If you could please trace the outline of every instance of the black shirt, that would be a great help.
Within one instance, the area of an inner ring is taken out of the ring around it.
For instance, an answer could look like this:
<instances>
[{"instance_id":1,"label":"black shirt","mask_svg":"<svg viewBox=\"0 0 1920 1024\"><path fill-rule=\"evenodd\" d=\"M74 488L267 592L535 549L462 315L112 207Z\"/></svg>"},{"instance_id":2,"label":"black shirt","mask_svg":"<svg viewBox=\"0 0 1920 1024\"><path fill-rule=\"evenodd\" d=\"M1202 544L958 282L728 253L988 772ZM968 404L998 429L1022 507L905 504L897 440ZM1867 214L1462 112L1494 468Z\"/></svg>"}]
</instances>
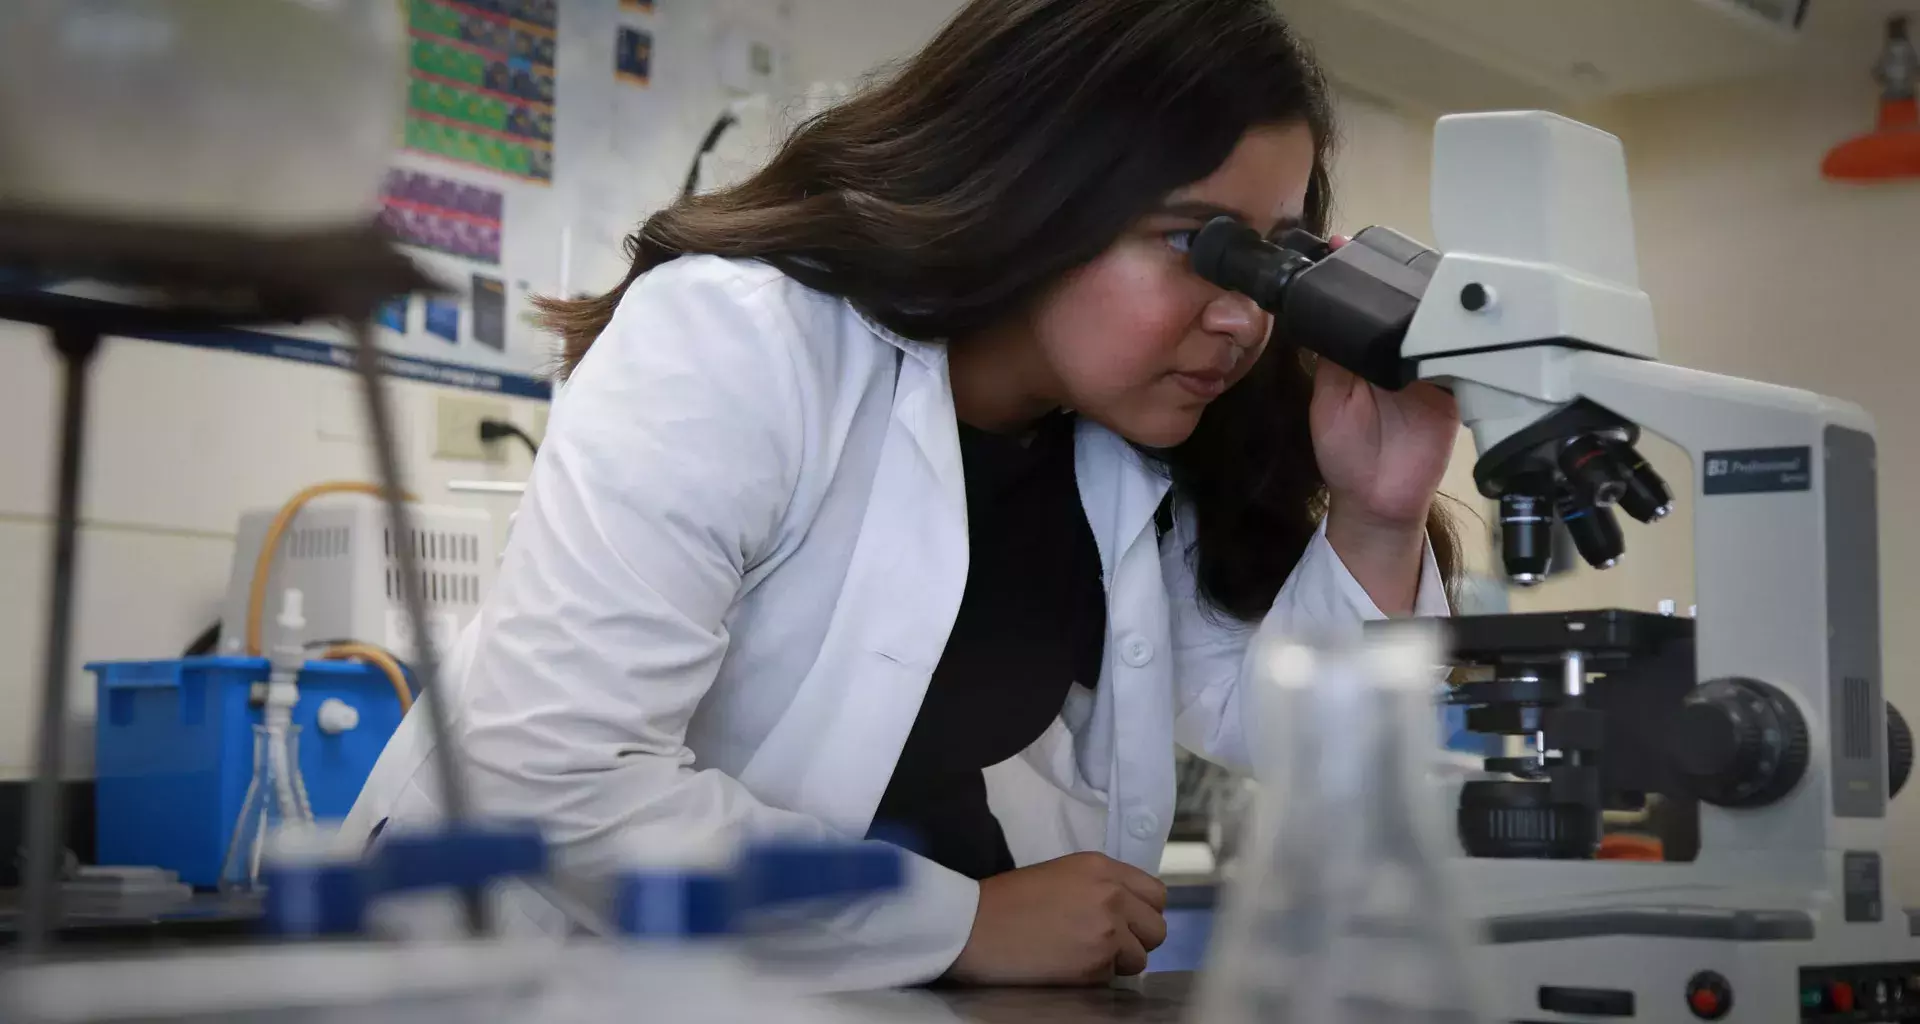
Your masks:
<instances>
[{"instance_id":1,"label":"black shirt","mask_svg":"<svg viewBox=\"0 0 1920 1024\"><path fill-rule=\"evenodd\" d=\"M970 552L968 578L953 630L875 817L871 835L889 838L905 835L916 849L936 862L977 880L1014 868L1001 827L988 806L982 769L1018 754L1044 733L1059 713L1072 683L1095 686L1105 645L1106 603L1098 550L1081 505L1074 473L1074 419L1065 413L1052 415L1023 437L995 435L960 424L959 437L967 495Z\"/></svg>"}]
</instances>

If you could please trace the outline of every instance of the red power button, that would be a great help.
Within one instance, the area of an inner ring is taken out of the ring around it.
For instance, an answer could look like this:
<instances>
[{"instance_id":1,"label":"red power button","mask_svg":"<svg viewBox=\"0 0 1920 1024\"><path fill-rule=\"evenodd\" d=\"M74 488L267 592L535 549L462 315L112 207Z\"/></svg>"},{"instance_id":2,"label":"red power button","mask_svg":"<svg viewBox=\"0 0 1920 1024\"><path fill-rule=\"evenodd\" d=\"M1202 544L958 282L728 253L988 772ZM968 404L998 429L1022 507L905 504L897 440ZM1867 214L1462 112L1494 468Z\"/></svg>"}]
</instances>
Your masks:
<instances>
[{"instance_id":1,"label":"red power button","mask_svg":"<svg viewBox=\"0 0 1920 1024\"><path fill-rule=\"evenodd\" d=\"M1686 991L1687 1006L1698 1019L1710 1021L1718 1020L1726 1015L1733 1005L1733 990L1725 977L1713 971L1701 971L1690 977Z\"/></svg>"},{"instance_id":2,"label":"red power button","mask_svg":"<svg viewBox=\"0 0 1920 1024\"><path fill-rule=\"evenodd\" d=\"M1853 988L1848 982L1841 981L1832 983L1829 987L1828 996L1829 1002L1834 1011L1844 1013L1853 1011L1855 1007L1855 994Z\"/></svg>"}]
</instances>

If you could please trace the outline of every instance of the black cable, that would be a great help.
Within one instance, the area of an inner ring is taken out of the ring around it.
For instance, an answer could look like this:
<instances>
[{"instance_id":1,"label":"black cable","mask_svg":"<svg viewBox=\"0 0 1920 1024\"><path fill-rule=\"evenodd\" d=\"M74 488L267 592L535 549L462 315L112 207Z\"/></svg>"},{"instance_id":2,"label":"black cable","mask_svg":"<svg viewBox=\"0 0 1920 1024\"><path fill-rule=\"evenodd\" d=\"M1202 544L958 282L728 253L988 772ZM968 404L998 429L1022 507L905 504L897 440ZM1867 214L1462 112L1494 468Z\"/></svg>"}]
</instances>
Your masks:
<instances>
[{"instance_id":1,"label":"black cable","mask_svg":"<svg viewBox=\"0 0 1920 1024\"><path fill-rule=\"evenodd\" d=\"M222 622L216 621L195 638L187 647L183 653L183 657L199 657L213 654L217 649L222 633Z\"/></svg>"},{"instance_id":2,"label":"black cable","mask_svg":"<svg viewBox=\"0 0 1920 1024\"><path fill-rule=\"evenodd\" d=\"M683 190L682 196L691 196L697 191L700 167L702 159L713 151L721 137L728 129L738 124L738 119L731 110L722 113L707 132L692 162Z\"/></svg>"},{"instance_id":3,"label":"black cable","mask_svg":"<svg viewBox=\"0 0 1920 1024\"><path fill-rule=\"evenodd\" d=\"M528 434L516 425L505 421L490 419L482 419L479 425L479 435L483 443L491 443L509 437L518 438L528 447L530 454L537 457L539 449L538 443Z\"/></svg>"}]
</instances>

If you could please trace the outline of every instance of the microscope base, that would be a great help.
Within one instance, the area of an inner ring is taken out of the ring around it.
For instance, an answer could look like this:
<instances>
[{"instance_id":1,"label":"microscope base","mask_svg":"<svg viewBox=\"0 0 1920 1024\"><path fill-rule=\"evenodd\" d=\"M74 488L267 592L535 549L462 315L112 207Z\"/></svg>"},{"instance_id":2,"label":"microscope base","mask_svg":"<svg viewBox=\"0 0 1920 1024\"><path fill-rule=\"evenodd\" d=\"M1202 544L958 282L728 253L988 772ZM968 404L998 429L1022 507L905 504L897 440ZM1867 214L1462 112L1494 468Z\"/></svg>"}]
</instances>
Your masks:
<instances>
[{"instance_id":1,"label":"microscope base","mask_svg":"<svg viewBox=\"0 0 1920 1024\"><path fill-rule=\"evenodd\" d=\"M1863 905L1845 897L1845 855L1831 854L1819 858L1830 885L1793 886L1789 879L1802 873L1761 864L1685 864L1459 860L1452 865L1466 911L1487 930L1481 966L1495 1020L1538 1021L1568 1012L1594 1020L1629 1012L1635 1021L1669 1024L1726 1019L1748 1024L1843 1021L1920 1022L1920 910Z\"/></svg>"}]
</instances>

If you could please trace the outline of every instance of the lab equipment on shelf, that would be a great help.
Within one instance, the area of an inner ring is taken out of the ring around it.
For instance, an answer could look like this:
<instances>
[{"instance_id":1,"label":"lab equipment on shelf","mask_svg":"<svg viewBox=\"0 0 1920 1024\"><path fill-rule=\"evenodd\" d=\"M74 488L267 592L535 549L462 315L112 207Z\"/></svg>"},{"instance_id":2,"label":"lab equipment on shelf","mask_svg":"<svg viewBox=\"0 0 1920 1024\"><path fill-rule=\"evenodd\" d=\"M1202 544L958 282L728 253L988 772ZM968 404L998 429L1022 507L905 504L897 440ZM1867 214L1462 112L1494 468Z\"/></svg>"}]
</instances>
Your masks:
<instances>
[{"instance_id":1,"label":"lab equipment on shelf","mask_svg":"<svg viewBox=\"0 0 1920 1024\"><path fill-rule=\"evenodd\" d=\"M486 510L412 504L413 524L404 536L395 536L372 484L341 480L307 487L279 507L255 509L242 514L221 619L221 653L259 656L277 644L276 628L264 612L267 596L293 587L306 595L306 636L366 644L385 650L404 663L413 661L416 644L403 611L398 545L406 545L417 562L415 582L424 596L436 650L448 650L460 630L475 616L494 579L497 565L493 520Z\"/></svg>"},{"instance_id":2,"label":"lab equipment on shelf","mask_svg":"<svg viewBox=\"0 0 1920 1024\"><path fill-rule=\"evenodd\" d=\"M96 678L95 763L95 830L97 858L104 864L157 866L177 873L181 882L200 888L216 886L253 766L255 727L262 724L262 706L252 695L265 686L270 669L266 658L204 657L150 661L92 663L86 667ZM316 819L343 819L402 717L402 707L386 675L372 666L346 661L308 661L298 676L300 699L291 710L290 724L299 738L292 751ZM341 729L342 709L358 720Z\"/></svg>"}]
</instances>

